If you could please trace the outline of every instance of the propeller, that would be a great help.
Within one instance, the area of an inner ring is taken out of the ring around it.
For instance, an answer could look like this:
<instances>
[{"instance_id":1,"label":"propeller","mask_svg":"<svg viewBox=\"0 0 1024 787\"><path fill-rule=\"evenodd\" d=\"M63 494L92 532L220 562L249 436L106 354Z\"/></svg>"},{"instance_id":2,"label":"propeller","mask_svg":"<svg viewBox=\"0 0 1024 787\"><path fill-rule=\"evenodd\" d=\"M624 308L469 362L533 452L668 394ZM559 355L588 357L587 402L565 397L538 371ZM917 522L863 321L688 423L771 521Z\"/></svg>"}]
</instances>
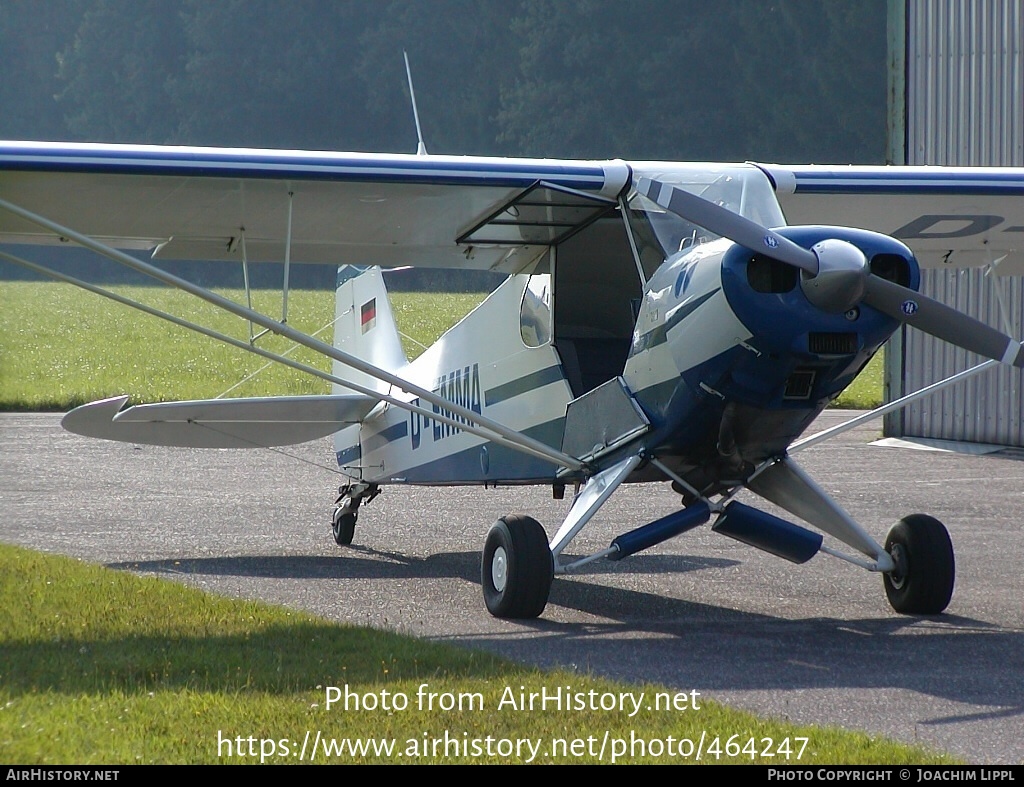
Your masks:
<instances>
[{"instance_id":1,"label":"propeller","mask_svg":"<svg viewBox=\"0 0 1024 787\"><path fill-rule=\"evenodd\" d=\"M637 191L667 210L722 237L732 240L740 245L801 269L811 276L816 276L819 271L819 261L815 253L766 228L728 209L673 185L642 177L637 184Z\"/></svg>"},{"instance_id":2,"label":"propeller","mask_svg":"<svg viewBox=\"0 0 1024 787\"><path fill-rule=\"evenodd\" d=\"M642 177L637 184L637 191L671 213L765 256L795 267L801 271L801 287L810 301L823 310L840 313L863 303L893 318L969 351L1024 369L1024 345L993 328L927 296L873 274L863 253L852 244L838 239L826 240L806 249L765 227L677 186Z\"/></svg>"}]
</instances>

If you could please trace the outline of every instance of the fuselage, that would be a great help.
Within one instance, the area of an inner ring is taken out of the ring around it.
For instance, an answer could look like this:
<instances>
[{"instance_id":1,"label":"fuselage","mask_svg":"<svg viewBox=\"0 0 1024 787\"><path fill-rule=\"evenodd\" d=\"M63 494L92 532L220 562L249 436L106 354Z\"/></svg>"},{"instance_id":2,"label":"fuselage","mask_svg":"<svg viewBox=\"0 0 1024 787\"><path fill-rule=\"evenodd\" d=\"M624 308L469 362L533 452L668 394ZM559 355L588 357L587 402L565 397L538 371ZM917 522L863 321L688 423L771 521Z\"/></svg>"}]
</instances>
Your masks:
<instances>
[{"instance_id":1,"label":"fuselage","mask_svg":"<svg viewBox=\"0 0 1024 787\"><path fill-rule=\"evenodd\" d=\"M719 240L668 259L647 284L631 351L622 376L654 426L647 439L653 451L682 475L693 475L694 485L703 489L720 478L730 481L743 478L759 461L781 453L852 380L897 327L897 322L864 305L841 314L829 314L809 303L801 288L799 272L728 241ZM919 277L915 260L905 245L877 233L833 227L792 227L780 232L805 247L828 237L846 240L861 248L877 272L916 289Z\"/></svg>"},{"instance_id":2,"label":"fuselage","mask_svg":"<svg viewBox=\"0 0 1024 787\"><path fill-rule=\"evenodd\" d=\"M851 381L895 329L898 322L864 305L836 315L812 305L803 292L798 271L727 240L703 236L688 227L671 226L667 215L630 210L632 231L661 261L642 284L624 239L619 262L551 249L531 273L511 276L473 311L399 374L417 385L560 449L568 404L618 374L650 423L648 431L594 461L598 467L642 447L702 491L736 484L766 457L780 454ZM447 484L555 483L560 468L427 416L381 404L363 424L338 434L338 463L363 480L378 483ZM778 231L806 249L823 239L845 239L863 251L874 273L917 289L918 265L905 245L877 233L836 227L787 227ZM604 289L594 289L592 304L576 291L604 277ZM626 224L615 214L602 232L627 233ZM631 480L647 480L642 465ZM559 266L575 266L568 277Z\"/></svg>"},{"instance_id":3,"label":"fuselage","mask_svg":"<svg viewBox=\"0 0 1024 787\"><path fill-rule=\"evenodd\" d=\"M566 404L573 398L558 355L550 342L530 348L523 340L520 327L520 308L530 276L518 275L508 279L425 352L399 372L402 377L449 400L501 422L555 447L560 444ZM362 424L339 433L336 445L340 467L358 468L357 476L373 482L422 484L549 483L558 469L549 463L486 440L440 420L382 404ZM403 397L420 405L418 398ZM436 414L441 408L427 405Z\"/></svg>"}]
</instances>

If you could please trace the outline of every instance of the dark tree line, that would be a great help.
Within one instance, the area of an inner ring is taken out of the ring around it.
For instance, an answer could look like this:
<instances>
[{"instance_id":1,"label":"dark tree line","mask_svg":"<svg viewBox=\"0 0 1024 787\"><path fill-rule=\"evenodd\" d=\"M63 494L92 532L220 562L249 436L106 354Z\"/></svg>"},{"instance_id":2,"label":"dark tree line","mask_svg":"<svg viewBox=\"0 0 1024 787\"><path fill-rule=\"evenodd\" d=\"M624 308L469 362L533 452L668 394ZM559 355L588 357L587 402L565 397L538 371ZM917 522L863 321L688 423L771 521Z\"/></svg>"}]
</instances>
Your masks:
<instances>
[{"instance_id":1,"label":"dark tree line","mask_svg":"<svg viewBox=\"0 0 1024 787\"><path fill-rule=\"evenodd\" d=\"M878 162L883 157L885 122L885 0L855 3L844 0L630 0L395 0L375 2L248 0L3 0L0 4L0 138L84 140L412 152L416 143L401 54L408 49L428 148L431 152L505 155L734 160Z\"/></svg>"},{"instance_id":2,"label":"dark tree line","mask_svg":"<svg viewBox=\"0 0 1024 787\"><path fill-rule=\"evenodd\" d=\"M417 144L401 51L408 50L427 149L433 153L603 158L858 163L881 163L885 148L886 0L719 0L216 0L0 0L0 138L413 152ZM329 284L334 276L312 267L292 282ZM280 276L270 268L258 274L269 285Z\"/></svg>"}]
</instances>

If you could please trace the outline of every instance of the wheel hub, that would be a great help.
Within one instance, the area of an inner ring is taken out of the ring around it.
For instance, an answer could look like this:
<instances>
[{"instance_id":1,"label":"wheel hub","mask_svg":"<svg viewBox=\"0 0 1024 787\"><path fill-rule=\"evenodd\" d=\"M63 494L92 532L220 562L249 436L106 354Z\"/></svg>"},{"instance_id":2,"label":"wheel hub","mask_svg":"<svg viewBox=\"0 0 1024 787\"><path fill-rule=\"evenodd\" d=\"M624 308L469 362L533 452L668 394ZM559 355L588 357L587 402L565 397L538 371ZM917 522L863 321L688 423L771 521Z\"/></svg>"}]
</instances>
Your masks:
<instances>
[{"instance_id":1,"label":"wheel hub","mask_svg":"<svg viewBox=\"0 0 1024 787\"><path fill-rule=\"evenodd\" d=\"M907 559L906 554L902 545L898 543L894 543L890 549L890 554L896 567L889 573L889 579L892 586L897 590L902 589L906 581L907 575Z\"/></svg>"},{"instance_id":2,"label":"wheel hub","mask_svg":"<svg viewBox=\"0 0 1024 787\"><path fill-rule=\"evenodd\" d=\"M508 560L504 547L498 546L492 557L491 574L492 583L496 591L500 592L504 591L507 582Z\"/></svg>"}]
</instances>

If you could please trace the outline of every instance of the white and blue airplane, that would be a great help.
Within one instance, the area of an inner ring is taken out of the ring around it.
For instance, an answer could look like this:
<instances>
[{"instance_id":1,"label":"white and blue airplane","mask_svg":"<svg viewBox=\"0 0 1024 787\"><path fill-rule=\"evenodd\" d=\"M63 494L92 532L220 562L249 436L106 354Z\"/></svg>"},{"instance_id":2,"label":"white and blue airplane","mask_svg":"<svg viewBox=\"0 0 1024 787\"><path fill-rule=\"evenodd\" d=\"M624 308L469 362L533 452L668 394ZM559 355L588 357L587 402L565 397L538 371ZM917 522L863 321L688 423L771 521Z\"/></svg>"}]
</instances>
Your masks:
<instances>
[{"instance_id":1,"label":"white and blue airplane","mask_svg":"<svg viewBox=\"0 0 1024 787\"><path fill-rule=\"evenodd\" d=\"M620 559L711 521L714 531L799 563L821 551L882 574L888 600L900 614L936 614L946 609L953 591L956 561L945 526L923 513L904 517L881 544L803 471L792 455L819 437L799 438L901 324L911 325L995 361L1024 367L1020 342L918 293L919 265L999 265L1000 272L1019 272L1024 222L1024 170L917 167L818 167L606 161L568 161L88 144L0 142L0 242L79 244L332 358L330 374L134 302L6 251L2 256L333 382L332 395L127 405L126 395L85 405L64 416L64 428L87 436L158 445L243 448L291 444L334 435L338 464L347 477L333 515L334 538L350 544L360 509L388 485L531 484L578 491L553 539L530 516L508 515L493 525L486 539L480 574L486 608L498 617L525 618L542 614L554 576L600 558ZM411 364L402 350L380 269L409 266L499 271L509 278ZM284 311L278 320L180 279L122 250L151 250L153 258L285 262ZM667 482L682 498L678 512L624 533L596 555L568 561L564 549L623 482ZM288 267L292 261L339 264L334 344L295 330L287 321ZM791 522L734 499L745 489L791 513Z\"/></svg>"}]
</instances>

